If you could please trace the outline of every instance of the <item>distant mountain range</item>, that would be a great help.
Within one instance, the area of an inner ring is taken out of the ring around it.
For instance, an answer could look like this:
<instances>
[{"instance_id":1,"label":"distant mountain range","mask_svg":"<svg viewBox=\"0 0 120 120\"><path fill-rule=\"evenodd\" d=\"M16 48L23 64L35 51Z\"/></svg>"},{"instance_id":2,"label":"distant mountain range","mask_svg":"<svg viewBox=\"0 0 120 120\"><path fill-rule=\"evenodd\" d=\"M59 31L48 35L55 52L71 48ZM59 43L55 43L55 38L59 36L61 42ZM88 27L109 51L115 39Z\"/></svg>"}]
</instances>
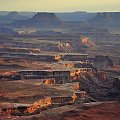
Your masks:
<instances>
[{"instance_id":1,"label":"distant mountain range","mask_svg":"<svg viewBox=\"0 0 120 120\"><path fill-rule=\"evenodd\" d=\"M57 13L39 12L38 13L32 12L9 12L11 13L5 12L0 12L0 25L2 28L0 32L4 29L4 31L6 30L7 32L7 28L13 30L13 29L18 31L19 33L19 30L17 29L24 28L20 30L21 33L21 30L24 34L24 30L28 30L29 33L33 32L33 31L38 34L38 33L42 32L38 30L41 30L51 32L70 32L74 33L87 32L93 32L91 33L98 32L109 32L109 30L114 29L120 30L120 12L108 12L94 13L80 12L62 13ZM15 31L11 31L11 33L13 32ZM32 31L31 29L32 27Z\"/></svg>"},{"instance_id":2,"label":"distant mountain range","mask_svg":"<svg viewBox=\"0 0 120 120\"><path fill-rule=\"evenodd\" d=\"M73 13L62 13L54 14L56 13L39 12L41 13L36 13L33 17L26 20L19 20L14 22L14 26L15 24L20 26L21 25L29 25L29 24L34 26L38 25L36 26L43 26L52 24L56 25L54 24L58 25L60 22L61 21L65 23L64 21L73 21L74 23L77 22L85 21L89 24L92 24L90 23L97 25L98 23L98 26L102 24L114 25L115 24L120 22L120 13L118 12L113 12L97 13L98 14L93 13L89 13L83 12L84 13L80 12L82 13L77 12ZM13 16L12 17L13 19Z\"/></svg>"},{"instance_id":3,"label":"distant mountain range","mask_svg":"<svg viewBox=\"0 0 120 120\"><path fill-rule=\"evenodd\" d=\"M73 12L59 13L55 13L57 17L63 21L85 21L92 18L97 14L95 13L81 12L82 11L78 12ZM18 16L24 16L28 18L32 18L36 13L37 12L15 12L20 15ZM0 11L0 16L5 16L10 13L8 12ZM19 19L17 20L22 20L20 19Z\"/></svg>"},{"instance_id":4,"label":"distant mountain range","mask_svg":"<svg viewBox=\"0 0 120 120\"><path fill-rule=\"evenodd\" d=\"M62 24L62 22L54 13L50 13L45 12L41 13L36 13L33 17L26 20L16 20L15 22L11 23L12 26L17 27L25 27L23 26L30 27L54 27L58 26Z\"/></svg>"},{"instance_id":5,"label":"distant mountain range","mask_svg":"<svg viewBox=\"0 0 120 120\"><path fill-rule=\"evenodd\" d=\"M56 16L63 21L86 21L94 19L94 21L99 19L99 21L103 21L101 20L105 19L103 20L107 19L105 20L119 19L120 17L120 12L109 12L93 13L83 12L79 11L81 12L77 11L79 12L71 12L59 13L55 13ZM2 20L9 21L9 23L14 21L15 20L22 20L26 19L31 18L37 13L35 12L10 12L0 11L0 22L4 21ZM42 13L44 12L39 12Z\"/></svg>"}]
</instances>

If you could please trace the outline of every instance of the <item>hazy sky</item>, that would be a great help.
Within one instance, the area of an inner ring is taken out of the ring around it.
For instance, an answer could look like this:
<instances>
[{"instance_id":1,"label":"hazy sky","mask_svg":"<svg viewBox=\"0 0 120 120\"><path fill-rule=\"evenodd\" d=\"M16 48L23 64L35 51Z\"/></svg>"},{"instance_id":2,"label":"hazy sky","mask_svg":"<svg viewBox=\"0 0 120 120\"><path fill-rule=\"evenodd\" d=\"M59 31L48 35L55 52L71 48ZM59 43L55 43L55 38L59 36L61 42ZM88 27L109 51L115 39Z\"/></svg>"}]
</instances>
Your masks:
<instances>
[{"instance_id":1,"label":"hazy sky","mask_svg":"<svg viewBox=\"0 0 120 120\"><path fill-rule=\"evenodd\" d=\"M0 11L9 11L7 10L14 11L41 11L60 12L67 11L65 12L72 11L91 11L89 12L94 11L120 11L120 0L0 0Z\"/></svg>"}]
</instances>

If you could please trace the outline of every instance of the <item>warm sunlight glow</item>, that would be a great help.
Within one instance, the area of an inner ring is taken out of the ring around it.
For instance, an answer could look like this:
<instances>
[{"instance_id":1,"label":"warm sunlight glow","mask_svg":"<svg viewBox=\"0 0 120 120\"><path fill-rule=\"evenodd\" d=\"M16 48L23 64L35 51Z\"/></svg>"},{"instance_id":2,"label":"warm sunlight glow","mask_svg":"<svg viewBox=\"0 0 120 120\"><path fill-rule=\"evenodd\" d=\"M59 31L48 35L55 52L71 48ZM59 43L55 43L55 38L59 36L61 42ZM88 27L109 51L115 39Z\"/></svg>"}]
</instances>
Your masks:
<instances>
[{"instance_id":1,"label":"warm sunlight glow","mask_svg":"<svg viewBox=\"0 0 120 120\"><path fill-rule=\"evenodd\" d=\"M47 11L60 12L67 11L65 12L72 11L94 11L92 12L97 11L120 11L120 6L119 8L120 2L119 0L105 0L107 1L103 0L0 0L0 11L9 10L14 11L12 10L17 11Z\"/></svg>"}]
</instances>

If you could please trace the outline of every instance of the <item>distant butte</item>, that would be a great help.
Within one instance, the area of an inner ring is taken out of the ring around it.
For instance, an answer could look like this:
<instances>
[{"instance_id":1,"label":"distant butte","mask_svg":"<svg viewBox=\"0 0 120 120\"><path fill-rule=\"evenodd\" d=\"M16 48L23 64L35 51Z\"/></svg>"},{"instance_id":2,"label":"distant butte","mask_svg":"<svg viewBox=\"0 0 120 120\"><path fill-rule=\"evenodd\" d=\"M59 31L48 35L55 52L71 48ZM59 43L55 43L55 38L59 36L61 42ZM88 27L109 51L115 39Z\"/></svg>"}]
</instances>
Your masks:
<instances>
[{"instance_id":1,"label":"distant butte","mask_svg":"<svg viewBox=\"0 0 120 120\"><path fill-rule=\"evenodd\" d=\"M97 15L91 20L98 21L107 21L105 22L113 21L111 22L119 21L120 19L120 12L103 12L99 13L98 11Z\"/></svg>"},{"instance_id":2,"label":"distant butte","mask_svg":"<svg viewBox=\"0 0 120 120\"><path fill-rule=\"evenodd\" d=\"M22 25L22 27L24 26L27 27L25 26L30 27L56 27L60 25L61 25L62 21L53 13L41 12L40 14L39 12L35 14L32 18L25 20L19 20L12 23L13 26L21 27Z\"/></svg>"},{"instance_id":3,"label":"distant butte","mask_svg":"<svg viewBox=\"0 0 120 120\"><path fill-rule=\"evenodd\" d=\"M49 21L54 22L60 22L60 18L59 20L56 15L53 13L49 13L45 12L39 13L39 12L35 14L31 19L32 20L40 21L43 22L41 21L46 22L44 21L51 22Z\"/></svg>"}]
</instances>

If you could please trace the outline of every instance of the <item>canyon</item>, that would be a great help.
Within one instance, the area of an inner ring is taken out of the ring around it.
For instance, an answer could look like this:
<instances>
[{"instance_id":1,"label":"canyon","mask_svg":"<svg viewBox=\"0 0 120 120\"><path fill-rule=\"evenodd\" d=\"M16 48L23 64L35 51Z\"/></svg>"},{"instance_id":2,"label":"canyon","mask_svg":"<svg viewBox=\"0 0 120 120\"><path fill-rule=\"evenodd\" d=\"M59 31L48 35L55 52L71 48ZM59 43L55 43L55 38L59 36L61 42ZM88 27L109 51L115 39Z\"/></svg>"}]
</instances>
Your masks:
<instances>
[{"instance_id":1,"label":"canyon","mask_svg":"<svg viewBox=\"0 0 120 120\"><path fill-rule=\"evenodd\" d=\"M119 120L120 81L120 45L119 22L120 14L115 12L111 13L101 13L91 14L89 16L83 16L84 20L74 20L69 18L60 18L60 14L50 13L45 12L31 13L29 17L28 16L24 17L26 13L22 14L16 12L6 13L6 17L11 16L13 19L8 23L0 24L0 94L0 120L7 120L13 119L18 120L29 120L50 119L48 120L73 119L87 120L98 119L109 120L113 118ZM88 15L88 12L83 14Z\"/></svg>"}]
</instances>

